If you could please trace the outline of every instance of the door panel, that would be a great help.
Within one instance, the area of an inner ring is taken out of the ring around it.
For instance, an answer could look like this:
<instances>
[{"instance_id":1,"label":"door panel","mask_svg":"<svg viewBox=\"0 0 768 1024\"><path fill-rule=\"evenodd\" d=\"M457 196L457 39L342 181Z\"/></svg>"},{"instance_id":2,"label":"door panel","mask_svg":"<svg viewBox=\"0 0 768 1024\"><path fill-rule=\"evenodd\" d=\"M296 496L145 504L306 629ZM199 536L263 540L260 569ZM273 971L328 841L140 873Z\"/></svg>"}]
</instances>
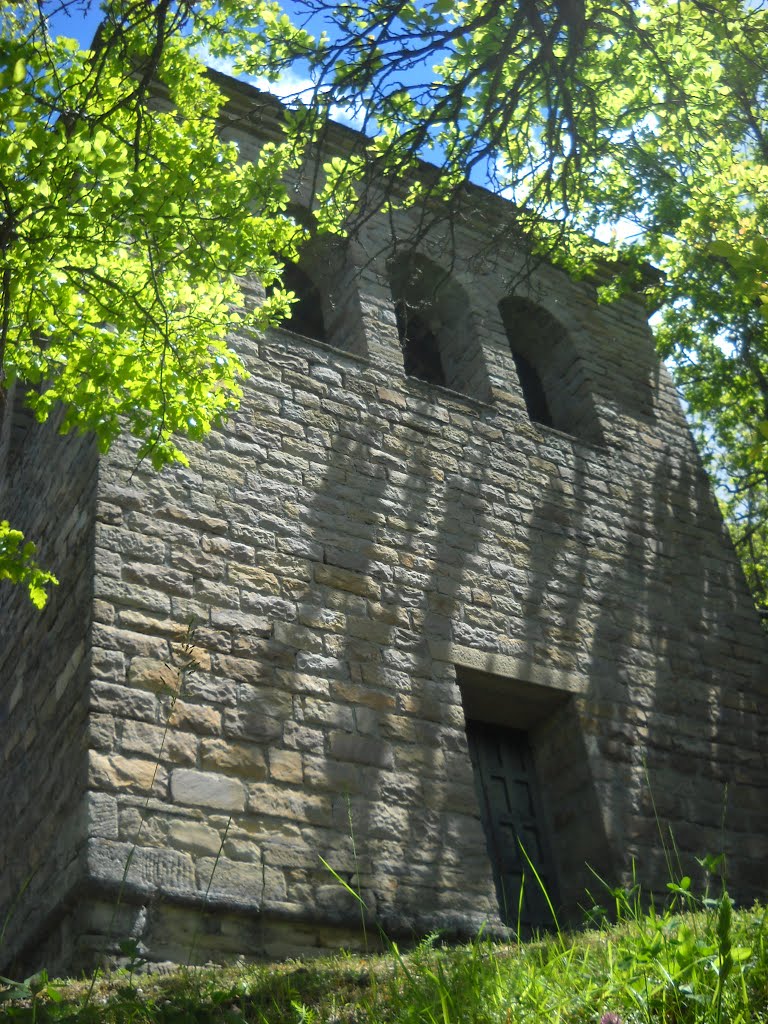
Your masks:
<instances>
[{"instance_id":1,"label":"door panel","mask_svg":"<svg viewBox=\"0 0 768 1024\"><path fill-rule=\"evenodd\" d=\"M488 848L493 867L501 915L505 923L525 936L537 931L553 928L554 923L544 893L521 849L521 844L534 866L551 900L555 905L554 878L535 779L527 733L468 719L466 723L467 734Z\"/></svg>"}]
</instances>

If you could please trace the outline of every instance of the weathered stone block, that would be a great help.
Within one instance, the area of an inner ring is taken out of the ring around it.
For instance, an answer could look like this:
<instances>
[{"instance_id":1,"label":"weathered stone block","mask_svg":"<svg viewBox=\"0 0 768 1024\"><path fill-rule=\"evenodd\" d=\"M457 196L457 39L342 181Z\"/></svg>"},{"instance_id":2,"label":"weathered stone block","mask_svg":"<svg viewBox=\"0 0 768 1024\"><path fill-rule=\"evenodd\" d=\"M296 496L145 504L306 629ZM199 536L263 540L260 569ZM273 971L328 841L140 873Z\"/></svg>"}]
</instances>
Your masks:
<instances>
[{"instance_id":1,"label":"weathered stone block","mask_svg":"<svg viewBox=\"0 0 768 1024\"><path fill-rule=\"evenodd\" d=\"M266 759L262 748L258 746L221 739L204 739L201 743L201 764L204 769L234 773L243 778L257 780L265 779L267 772Z\"/></svg>"},{"instance_id":2,"label":"weathered stone block","mask_svg":"<svg viewBox=\"0 0 768 1024\"><path fill-rule=\"evenodd\" d=\"M331 734L329 748L331 756L340 761L350 761L360 764L386 768L391 768L394 763L393 753L390 745L380 740L375 740L370 737L343 732L335 732Z\"/></svg>"},{"instance_id":3,"label":"weathered stone block","mask_svg":"<svg viewBox=\"0 0 768 1024\"><path fill-rule=\"evenodd\" d=\"M167 721L172 728L180 730L188 730L202 734L220 734L222 717L220 711L201 705L188 703L177 699L172 705Z\"/></svg>"},{"instance_id":4,"label":"weathered stone block","mask_svg":"<svg viewBox=\"0 0 768 1024\"><path fill-rule=\"evenodd\" d=\"M128 668L128 684L137 688L150 690L157 693L166 693L177 694L180 690L182 683L182 676L178 668L160 659L143 657L133 657Z\"/></svg>"},{"instance_id":5,"label":"weathered stone block","mask_svg":"<svg viewBox=\"0 0 768 1024\"><path fill-rule=\"evenodd\" d=\"M269 753L269 773L271 778L277 781L295 784L301 784L303 780L303 763L301 754L295 751L271 749Z\"/></svg>"},{"instance_id":6,"label":"weathered stone block","mask_svg":"<svg viewBox=\"0 0 768 1024\"><path fill-rule=\"evenodd\" d=\"M205 807L225 812L243 811L245 805L245 790L243 785L237 780L213 773L186 769L174 769L170 777L170 787L171 799L176 803Z\"/></svg>"},{"instance_id":7,"label":"weathered stone block","mask_svg":"<svg viewBox=\"0 0 768 1024\"><path fill-rule=\"evenodd\" d=\"M249 740L258 743L265 743L278 739L283 731L283 723L279 720L263 714L257 711L253 711L239 710L225 710L223 718L223 732L225 736Z\"/></svg>"},{"instance_id":8,"label":"weathered stone block","mask_svg":"<svg viewBox=\"0 0 768 1024\"><path fill-rule=\"evenodd\" d=\"M210 855L215 856L221 848L222 836L214 829L199 822L183 820L176 820L169 824L167 835L169 843L175 848L189 854L205 856Z\"/></svg>"},{"instance_id":9,"label":"weathered stone block","mask_svg":"<svg viewBox=\"0 0 768 1024\"><path fill-rule=\"evenodd\" d=\"M345 591L375 600L379 599L381 588L376 581L356 572L330 565L322 564L316 564L314 568L314 579L318 584L340 590Z\"/></svg>"},{"instance_id":10,"label":"weathered stone block","mask_svg":"<svg viewBox=\"0 0 768 1024\"><path fill-rule=\"evenodd\" d=\"M160 889L175 891L188 891L195 886L194 868L191 857L176 851L139 846L128 843L119 843L97 838L88 843L87 862L89 876L95 880L112 882L116 887L123 882L143 888L150 892Z\"/></svg>"},{"instance_id":11,"label":"weathered stone block","mask_svg":"<svg viewBox=\"0 0 768 1024\"><path fill-rule=\"evenodd\" d=\"M89 785L103 789L118 791L125 790L131 792L161 794L165 793L167 788L167 771L155 761L139 758L129 758L116 754L104 755L91 751L88 761L88 771Z\"/></svg>"},{"instance_id":12,"label":"weathered stone block","mask_svg":"<svg viewBox=\"0 0 768 1024\"><path fill-rule=\"evenodd\" d=\"M225 897L258 909L263 899L264 887L264 871L261 864L255 864L219 857L217 861L215 858L200 858L197 862L196 868L197 886L200 891L207 891L211 897Z\"/></svg>"},{"instance_id":13,"label":"weathered stone block","mask_svg":"<svg viewBox=\"0 0 768 1024\"><path fill-rule=\"evenodd\" d=\"M124 723L119 746L123 751L147 756L156 760L182 764L194 764L197 756L198 741L196 736L175 730L128 720Z\"/></svg>"}]
</instances>

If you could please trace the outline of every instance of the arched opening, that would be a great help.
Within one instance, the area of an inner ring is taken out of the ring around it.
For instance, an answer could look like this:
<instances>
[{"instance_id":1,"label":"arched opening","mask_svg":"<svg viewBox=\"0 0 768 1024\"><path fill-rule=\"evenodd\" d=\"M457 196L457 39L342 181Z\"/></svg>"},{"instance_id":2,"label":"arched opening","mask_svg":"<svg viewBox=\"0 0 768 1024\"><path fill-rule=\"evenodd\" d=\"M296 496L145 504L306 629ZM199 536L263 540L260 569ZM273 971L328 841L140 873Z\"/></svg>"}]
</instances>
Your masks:
<instances>
[{"instance_id":1,"label":"arched opening","mask_svg":"<svg viewBox=\"0 0 768 1024\"><path fill-rule=\"evenodd\" d=\"M405 373L428 383L446 386L446 379L440 354L440 347L438 339L426 320L419 312L402 301L397 303L395 309Z\"/></svg>"},{"instance_id":2,"label":"arched opening","mask_svg":"<svg viewBox=\"0 0 768 1024\"><path fill-rule=\"evenodd\" d=\"M275 257L285 264L282 274L282 287L296 296L290 315L281 325L283 329L292 333L361 355L366 355L366 341L363 331L356 269L349 257L348 240L337 235L320 231L309 210L296 204L290 204L288 213L299 227L304 229L298 261L290 262L283 257Z\"/></svg>"},{"instance_id":3,"label":"arched opening","mask_svg":"<svg viewBox=\"0 0 768 1024\"><path fill-rule=\"evenodd\" d=\"M315 340L326 341L327 335L323 312L323 304L320 291L306 272L299 264L286 262L282 276L283 288L294 293L297 299L292 305L290 315L282 324L283 329Z\"/></svg>"},{"instance_id":4,"label":"arched opening","mask_svg":"<svg viewBox=\"0 0 768 1024\"><path fill-rule=\"evenodd\" d=\"M565 327L544 308L524 298L511 296L499 302L499 309L515 366L519 384L529 417L533 422L594 441L602 440L590 386L584 366Z\"/></svg>"},{"instance_id":5,"label":"arched opening","mask_svg":"<svg viewBox=\"0 0 768 1024\"><path fill-rule=\"evenodd\" d=\"M446 387L485 400L488 392L487 376L481 349L475 330L468 297L463 288L441 268L420 254L390 262L390 279L405 374L428 383Z\"/></svg>"},{"instance_id":6,"label":"arched opening","mask_svg":"<svg viewBox=\"0 0 768 1024\"><path fill-rule=\"evenodd\" d=\"M532 421L548 426L554 425L541 378L533 364L521 353L513 351L512 353L518 377L529 416Z\"/></svg>"},{"instance_id":7,"label":"arched opening","mask_svg":"<svg viewBox=\"0 0 768 1024\"><path fill-rule=\"evenodd\" d=\"M0 478L0 489L13 472L23 456L24 448L30 433L37 424L36 416L27 401L28 394L35 389L33 385L27 385L17 380L1 397L0 406Z\"/></svg>"}]
</instances>

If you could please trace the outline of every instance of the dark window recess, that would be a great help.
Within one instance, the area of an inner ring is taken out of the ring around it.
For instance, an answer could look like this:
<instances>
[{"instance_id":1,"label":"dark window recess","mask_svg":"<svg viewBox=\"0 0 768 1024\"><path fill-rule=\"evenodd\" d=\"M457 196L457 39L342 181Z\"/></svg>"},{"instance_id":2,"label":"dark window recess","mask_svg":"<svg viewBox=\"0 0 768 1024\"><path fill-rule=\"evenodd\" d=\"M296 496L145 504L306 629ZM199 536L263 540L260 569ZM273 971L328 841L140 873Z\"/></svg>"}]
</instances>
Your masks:
<instances>
[{"instance_id":1,"label":"dark window recess","mask_svg":"<svg viewBox=\"0 0 768 1024\"><path fill-rule=\"evenodd\" d=\"M554 878L536 785L527 733L482 722L467 720L466 729L488 849L492 863L501 916L505 924L526 937L535 932L554 928L554 923L542 885L555 906ZM536 868L542 884L538 882L525 854Z\"/></svg>"},{"instance_id":2,"label":"dark window recess","mask_svg":"<svg viewBox=\"0 0 768 1024\"><path fill-rule=\"evenodd\" d=\"M11 416L10 431L5 471L8 476L20 461L30 434L37 424L37 420L33 411L27 403L27 396L34 389L17 382L13 392L5 394L4 416Z\"/></svg>"},{"instance_id":3,"label":"dark window recess","mask_svg":"<svg viewBox=\"0 0 768 1024\"><path fill-rule=\"evenodd\" d=\"M322 303L319 290L304 271L297 264L286 263L282 277L284 289L295 293L297 298L292 307L291 316L281 325L287 330L317 340L326 341L326 333L322 310Z\"/></svg>"},{"instance_id":4,"label":"dark window recess","mask_svg":"<svg viewBox=\"0 0 768 1024\"><path fill-rule=\"evenodd\" d=\"M439 349L439 342L424 318L403 303L399 301L395 307L399 336L403 354L405 373L428 383L446 386L446 380Z\"/></svg>"},{"instance_id":5,"label":"dark window recess","mask_svg":"<svg viewBox=\"0 0 768 1024\"><path fill-rule=\"evenodd\" d=\"M518 377L529 416L532 421L548 426L554 426L541 379L535 367L523 356L518 353L512 352Z\"/></svg>"}]
</instances>

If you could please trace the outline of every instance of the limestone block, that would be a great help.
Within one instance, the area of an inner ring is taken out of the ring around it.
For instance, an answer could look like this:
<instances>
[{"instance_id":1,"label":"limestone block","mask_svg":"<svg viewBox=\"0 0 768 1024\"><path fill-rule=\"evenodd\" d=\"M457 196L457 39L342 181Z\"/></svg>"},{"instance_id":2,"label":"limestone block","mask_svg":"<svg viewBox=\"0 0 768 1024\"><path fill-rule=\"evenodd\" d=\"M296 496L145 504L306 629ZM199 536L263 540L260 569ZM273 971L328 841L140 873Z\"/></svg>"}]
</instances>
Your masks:
<instances>
[{"instance_id":1,"label":"limestone block","mask_svg":"<svg viewBox=\"0 0 768 1024\"><path fill-rule=\"evenodd\" d=\"M283 724L280 720L261 713L257 711L225 711L223 721L224 736L235 736L240 739L248 739L256 742L267 743L280 738L283 732Z\"/></svg>"},{"instance_id":2,"label":"limestone block","mask_svg":"<svg viewBox=\"0 0 768 1024\"><path fill-rule=\"evenodd\" d=\"M347 762L342 763L319 757L311 757L305 754L303 768L304 781L308 789L318 789L334 793L375 795L376 779L374 775L374 769Z\"/></svg>"},{"instance_id":3,"label":"limestone block","mask_svg":"<svg viewBox=\"0 0 768 1024\"><path fill-rule=\"evenodd\" d=\"M129 720L123 724L120 745L123 751L142 754L158 760L181 764L194 764L196 760L198 741L196 736L176 730Z\"/></svg>"},{"instance_id":4,"label":"limestone block","mask_svg":"<svg viewBox=\"0 0 768 1024\"><path fill-rule=\"evenodd\" d=\"M166 693L177 694L181 688L182 676L177 667L155 658L133 657L130 663L128 671L128 681L129 685L159 693Z\"/></svg>"},{"instance_id":5,"label":"limestone block","mask_svg":"<svg viewBox=\"0 0 768 1024\"><path fill-rule=\"evenodd\" d=\"M299 671L309 673L314 672L327 678L346 678L349 674L349 669L347 663L341 659L325 657L308 652L300 651L296 656L296 665Z\"/></svg>"},{"instance_id":6,"label":"limestone block","mask_svg":"<svg viewBox=\"0 0 768 1024\"><path fill-rule=\"evenodd\" d=\"M189 730L197 733L208 734L219 734L221 730L221 714L215 709L201 705L189 703L181 700L176 700L168 718L168 724L173 728L181 730Z\"/></svg>"},{"instance_id":7,"label":"limestone block","mask_svg":"<svg viewBox=\"0 0 768 1024\"><path fill-rule=\"evenodd\" d=\"M266 777L267 772L266 759L262 748L253 744L235 742L231 740L213 739L204 739L201 743L201 766L208 770L230 772L247 779L262 780Z\"/></svg>"},{"instance_id":8,"label":"limestone block","mask_svg":"<svg viewBox=\"0 0 768 1024\"><path fill-rule=\"evenodd\" d=\"M292 695L277 687L255 686L245 683L237 686L237 698L240 709L254 713L258 712L273 717L282 718L289 717L293 711L293 700Z\"/></svg>"},{"instance_id":9,"label":"limestone block","mask_svg":"<svg viewBox=\"0 0 768 1024\"><path fill-rule=\"evenodd\" d=\"M168 653L168 643L163 637L149 636L143 633L119 628L113 625L102 622L96 622L92 628L92 636L94 644L105 648L118 649L128 656L140 656L167 661Z\"/></svg>"},{"instance_id":10,"label":"limestone block","mask_svg":"<svg viewBox=\"0 0 768 1024\"><path fill-rule=\"evenodd\" d=\"M298 784L303 783L303 767L301 754L295 751L270 749L269 754L269 776L276 781Z\"/></svg>"},{"instance_id":11,"label":"limestone block","mask_svg":"<svg viewBox=\"0 0 768 1024\"><path fill-rule=\"evenodd\" d=\"M229 898L256 908L261 905L264 889L264 874L262 865L233 860L225 857L214 858L204 857L198 860L196 866L197 885L199 890L209 892L209 896Z\"/></svg>"},{"instance_id":12,"label":"limestone block","mask_svg":"<svg viewBox=\"0 0 768 1024\"><path fill-rule=\"evenodd\" d=\"M95 711L110 713L116 716L132 718L144 721L153 722L157 720L159 712L159 705L154 695L134 691L130 688L94 681L91 686L91 708Z\"/></svg>"},{"instance_id":13,"label":"limestone block","mask_svg":"<svg viewBox=\"0 0 768 1024\"><path fill-rule=\"evenodd\" d=\"M333 732L330 737L330 750L331 756L340 761L351 761L359 764L368 765L384 768L391 768L395 764L391 746L385 742L366 736L344 732Z\"/></svg>"},{"instance_id":14,"label":"limestone block","mask_svg":"<svg viewBox=\"0 0 768 1024\"><path fill-rule=\"evenodd\" d=\"M170 783L171 798L175 803L188 804L228 812L235 812L245 810L245 790L242 784L234 779L217 774L188 769L176 769L171 772Z\"/></svg>"},{"instance_id":15,"label":"limestone block","mask_svg":"<svg viewBox=\"0 0 768 1024\"><path fill-rule=\"evenodd\" d=\"M128 843L111 842L103 839L95 839L88 842L87 857L87 867L90 877L96 880L120 883L124 878L130 884L136 885L151 891L156 889L189 891L195 889L195 876L191 856L172 850L138 846Z\"/></svg>"},{"instance_id":16,"label":"limestone block","mask_svg":"<svg viewBox=\"0 0 768 1024\"><path fill-rule=\"evenodd\" d=\"M96 749L103 750L109 750L113 747L115 739L115 724L113 716L95 713L90 716L88 724L88 745Z\"/></svg>"},{"instance_id":17,"label":"limestone block","mask_svg":"<svg viewBox=\"0 0 768 1024\"><path fill-rule=\"evenodd\" d=\"M97 792L86 793L85 809L88 825L88 834L94 837L99 837L109 839L118 839L118 823L117 802L115 798L105 793Z\"/></svg>"},{"instance_id":18,"label":"limestone block","mask_svg":"<svg viewBox=\"0 0 768 1024\"><path fill-rule=\"evenodd\" d=\"M171 822L168 828L167 834L168 842L177 849L195 855L217 855L221 846L222 836L214 829L200 822L179 819Z\"/></svg>"},{"instance_id":19,"label":"limestone block","mask_svg":"<svg viewBox=\"0 0 768 1024\"><path fill-rule=\"evenodd\" d=\"M325 744L325 734L322 730L307 727L292 721L287 721L284 725L282 732L284 745L289 749L311 752L316 753L323 751Z\"/></svg>"},{"instance_id":20,"label":"limestone block","mask_svg":"<svg viewBox=\"0 0 768 1024\"><path fill-rule=\"evenodd\" d=\"M289 647L321 654L323 648L322 637L312 630L288 623L276 622L274 628L274 637L275 641Z\"/></svg>"},{"instance_id":21,"label":"limestone block","mask_svg":"<svg viewBox=\"0 0 768 1024\"><path fill-rule=\"evenodd\" d=\"M362 574L333 566L319 563L314 566L314 579L318 584L345 591L365 597L375 601L379 599L381 591L381 587L379 583Z\"/></svg>"},{"instance_id":22,"label":"limestone block","mask_svg":"<svg viewBox=\"0 0 768 1024\"><path fill-rule=\"evenodd\" d=\"M122 651L109 650L97 647L93 647L91 653L91 670L96 678L108 682L122 683L125 678L125 657Z\"/></svg>"},{"instance_id":23,"label":"limestone block","mask_svg":"<svg viewBox=\"0 0 768 1024\"><path fill-rule=\"evenodd\" d=\"M125 790L130 792L164 794L167 788L167 771L155 761L138 758L128 758L116 754L105 755L90 751L88 758L88 777L89 785L102 789L118 791Z\"/></svg>"},{"instance_id":24,"label":"limestone block","mask_svg":"<svg viewBox=\"0 0 768 1024\"><path fill-rule=\"evenodd\" d=\"M298 619L301 624L310 628L342 633L345 627L346 619L344 614L329 608L309 605L300 605L298 609Z\"/></svg>"},{"instance_id":25,"label":"limestone block","mask_svg":"<svg viewBox=\"0 0 768 1024\"><path fill-rule=\"evenodd\" d=\"M354 729L354 718L352 709L344 704L319 700L313 697L302 697L301 702L304 722L312 725L317 724L349 732Z\"/></svg>"},{"instance_id":26,"label":"limestone block","mask_svg":"<svg viewBox=\"0 0 768 1024\"><path fill-rule=\"evenodd\" d=\"M257 783L248 786L248 808L251 813L288 819L300 823L304 822L321 825L331 823L331 800L325 796L309 795L299 790L290 790L284 787L279 788L269 783Z\"/></svg>"}]
</instances>

